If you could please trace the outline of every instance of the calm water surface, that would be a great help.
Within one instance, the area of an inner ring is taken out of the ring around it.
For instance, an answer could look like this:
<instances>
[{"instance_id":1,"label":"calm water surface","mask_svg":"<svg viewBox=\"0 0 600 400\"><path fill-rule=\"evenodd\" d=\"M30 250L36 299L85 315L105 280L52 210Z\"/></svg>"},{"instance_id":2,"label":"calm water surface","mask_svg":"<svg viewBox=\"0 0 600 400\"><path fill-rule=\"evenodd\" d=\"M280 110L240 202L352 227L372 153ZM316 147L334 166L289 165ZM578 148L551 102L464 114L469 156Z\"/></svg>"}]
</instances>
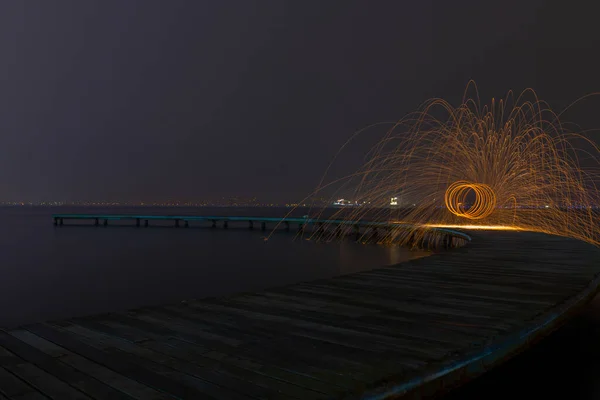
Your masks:
<instances>
[{"instance_id":1,"label":"calm water surface","mask_svg":"<svg viewBox=\"0 0 600 400\"><path fill-rule=\"evenodd\" d=\"M202 228L142 227L107 227L79 226L54 227L51 216L52 212L84 212L198 215L239 215L282 216L286 209L236 209L232 208L168 209L101 209L25 207L0 207L0 264L4 270L0 282L0 303L4 305L0 318L0 325L5 327L37 321L70 317L180 301L185 299L225 295L242 291L249 291L365 270L404 261L423 254L404 249L354 243L350 240L339 243L321 244L295 238L295 234L278 231L267 243L263 239L265 232L241 228L219 229ZM307 210L298 210L301 217Z\"/></svg>"}]
</instances>

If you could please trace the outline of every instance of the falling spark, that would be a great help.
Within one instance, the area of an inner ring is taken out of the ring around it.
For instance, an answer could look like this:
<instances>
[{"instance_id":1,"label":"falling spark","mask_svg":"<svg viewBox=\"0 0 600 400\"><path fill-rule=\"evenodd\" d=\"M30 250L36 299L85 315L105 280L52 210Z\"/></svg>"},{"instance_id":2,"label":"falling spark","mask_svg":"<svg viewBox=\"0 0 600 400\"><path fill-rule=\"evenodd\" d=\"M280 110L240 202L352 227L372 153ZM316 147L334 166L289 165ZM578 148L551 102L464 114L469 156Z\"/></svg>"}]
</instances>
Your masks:
<instances>
[{"instance_id":1,"label":"falling spark","mask_svg":"<svg viewBox=\"0 0 600 400\"><path fill-rule=\"evenodd\" d=\"M536 231L575 238L599 245L600 230L596 208L600 202L596 183L598 179L598 146L583 135L566 131L556 114L530 88L516 97L511 91L505 99L491 101L489 105L481 107L475 84L471 82L467 87L462 103L455 107L442 99L434 99L425 103L421 109L397 122L371 150L364 165L352 175L326 182L324 177L316 192L338 185L337 199L341 192L350 193L356 203L368 202L370 206L341 210L329 219L351 221L371 220L388 221L403 221L387 231L378 241L401 244L414 243L416 236L423 236L425 230L433 228L492 229ZM469 89L474 89L476 96L468 97ZM579 164L583 158L587 159L585 168ZM390 198L395 198L394 207L390 207ZM320 232L321 238L332 238Z\"/></svg>"}]
</instances>

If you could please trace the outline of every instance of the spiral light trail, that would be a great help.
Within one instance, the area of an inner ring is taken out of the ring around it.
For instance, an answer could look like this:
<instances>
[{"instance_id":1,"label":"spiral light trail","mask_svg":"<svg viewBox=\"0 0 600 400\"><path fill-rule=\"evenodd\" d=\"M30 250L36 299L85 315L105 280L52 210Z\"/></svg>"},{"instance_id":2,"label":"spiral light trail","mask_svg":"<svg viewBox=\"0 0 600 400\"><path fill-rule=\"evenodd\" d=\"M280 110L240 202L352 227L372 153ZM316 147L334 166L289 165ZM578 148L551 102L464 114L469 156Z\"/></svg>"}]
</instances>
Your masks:
<instances>
[{"instance_id":1,"label":"spiral light trail","mask_svg":"<svg viewBox=\"0 0 600 400\"><path fill-rule=\"evenodd\" d=\"M482 219L492 214L496 205L496 197L494 191L486 184L471 183L462 181L458 181L451 184L446 191L444 199L446 206L451 213L457 216L475 220ZM475 199L472 206L465 208L467 201L467 195L472 191L475 195Z\"/></svg>"}]
</instances>

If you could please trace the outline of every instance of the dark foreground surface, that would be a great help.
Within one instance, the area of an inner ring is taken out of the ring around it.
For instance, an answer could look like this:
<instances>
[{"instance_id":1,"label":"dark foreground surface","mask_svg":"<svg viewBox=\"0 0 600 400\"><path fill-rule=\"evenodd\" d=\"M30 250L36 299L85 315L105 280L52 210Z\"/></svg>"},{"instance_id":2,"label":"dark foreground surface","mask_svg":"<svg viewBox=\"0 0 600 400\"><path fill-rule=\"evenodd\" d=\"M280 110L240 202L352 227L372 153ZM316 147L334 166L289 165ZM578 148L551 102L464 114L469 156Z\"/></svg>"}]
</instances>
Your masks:
<instances>
[{"instance_id":1,"label":"dark foreground surface","mask_svg":"<svg viewBox=\"0 0 600 400\"><path fill-rule=\"evenodd\" d=\"M9 398L42 398L42 393L53 398L229 398L335 398L353 396L375 398L416 388L423 394L473 376L492 366L490 355L500 354L499 361L554 325L555 318L565 314L600 272L598 249L583 243L539 234L494 232L474 234L474 241L467 247L385 268L257 292L102 315L27 325L0 333L0 391ZM434 379L441 370L456 375L451 381L440 382ZM420 383L431 378L433 383L420 388ZM477 359L489 362L469 363Z\"/></svg>"},{"instance_id":2,"label":"dark foreground surface","mask_svg":"<svg viewBox=\"0 0 600 400\"><path fill-rule=\"evenodd\" d=\"M443 398L443 400L502 400L511 398L591 400L600 398L600 325L600 296L597 296L561 328L528 350L460 388L453 391Z\"/></svg>"}]
</instances>

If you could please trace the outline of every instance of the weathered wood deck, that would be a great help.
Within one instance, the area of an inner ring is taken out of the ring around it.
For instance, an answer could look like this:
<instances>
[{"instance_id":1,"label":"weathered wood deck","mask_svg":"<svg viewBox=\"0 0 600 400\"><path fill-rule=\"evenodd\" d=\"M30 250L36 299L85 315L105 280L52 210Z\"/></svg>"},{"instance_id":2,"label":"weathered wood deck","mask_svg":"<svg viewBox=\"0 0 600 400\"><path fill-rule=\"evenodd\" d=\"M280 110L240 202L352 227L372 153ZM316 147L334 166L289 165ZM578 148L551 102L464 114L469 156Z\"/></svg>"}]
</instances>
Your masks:
<instances>
[{"instance_id":1,"label":"weathered wood deck","mask_svg":"<svg viewBox=\"0 0 600 400\"><path fill-rule=\"evenodd\" d=\"M134 399L245 399L250 398L283 399L361 398L381 399L396 395L419 396L437 392L474 376L525 347L552 328L595 294L599 282L600 250L586 243L542 234L518 232L472 232L473 241L465 247L398 265L334 278L223 298L192 300L185 303L25 326L0 332L0 399Z\"/></svg>"}]
</instances>

